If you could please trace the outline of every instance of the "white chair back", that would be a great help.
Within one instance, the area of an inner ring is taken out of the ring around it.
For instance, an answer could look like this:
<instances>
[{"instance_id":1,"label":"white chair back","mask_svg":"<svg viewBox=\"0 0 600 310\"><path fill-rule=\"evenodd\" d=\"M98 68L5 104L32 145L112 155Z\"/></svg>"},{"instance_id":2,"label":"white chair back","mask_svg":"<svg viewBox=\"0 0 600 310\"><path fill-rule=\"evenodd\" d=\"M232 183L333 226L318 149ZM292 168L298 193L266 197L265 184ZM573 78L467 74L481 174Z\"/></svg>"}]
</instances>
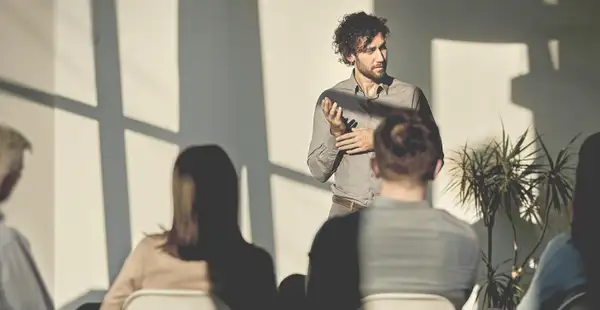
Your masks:
<instances>
[{"instance_id":1,"label":"white chair back","mask_svg":"<svg viewBox=\"0 0 600 310\"><path fill-rule=\"evenodd\" d=\"M205 292L200 291L182 290L138 290L128 297L123 306L122 310L230 310L228 306L219 299Z\"/></svg>"},{"instance_id":2,"label":"white chair back","mask_svg":"<svg viewBox=\"0 0 600 310\"><path fill-rule=\"evenodd\" d=\"M404 293L387 293L385 294L376 294L365 297L362 302L363 304L362 310L397 310L408 309L431 310L455 310L455 306L447 299L441 296L426 294Z\"/></svg>"},{"instance_id":3,"label":"white chair back","mask_svg":"<svg viewBox=\"0 0 600 310\"><path fill-rule=\"evenodd\" d=\"M589 301L587 298L586 292L579 292L567 298L559 307L558 310L577 310L592 309L591 304L590 306Z\"/></svg>"}]
</instances>

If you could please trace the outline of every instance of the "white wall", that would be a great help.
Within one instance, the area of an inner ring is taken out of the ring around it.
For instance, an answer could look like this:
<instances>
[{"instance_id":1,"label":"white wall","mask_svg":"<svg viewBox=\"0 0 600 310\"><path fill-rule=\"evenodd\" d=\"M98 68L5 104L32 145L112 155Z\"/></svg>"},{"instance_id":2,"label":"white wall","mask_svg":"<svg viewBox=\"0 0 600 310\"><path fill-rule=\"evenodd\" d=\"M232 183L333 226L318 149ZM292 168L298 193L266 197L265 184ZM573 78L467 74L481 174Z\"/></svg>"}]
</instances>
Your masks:
<instances>
[{"instance_id":1,"label":"white wall","mask_svg":"<svg viewBox=\"0 0 600 310\"><path fill-rule=\"evenodd\" d=\"M460 42L436 39L431 43L432 55L432 97L436 98L434 102L436 119L441 129L445 151L449 158L455 155L451 152L458 150L467 143L474 146L501 136L503 123L509 135L515 138L524 133L526 129L534 125L532 112L511 102L511 79L528 71L527 50L525 44L515 43L504 44ZM435 198L440 207L450 207L450 211L466 220L473 221L474 213L452 207L455 203L455 193L444 193L445 186L452 180L448 169L444 169L438 178L434 193ZM481 76L486 76L483 82ZM450 167L452 162L448 161Z\"/></svg>"},{"instance_id":2,"label":"white wall","mask_svg":"<svg viewBox=\"0 0 600 310\"><path fill-rule=\"evenodd\" d=\"M551 68L539 69L540 48L551 39L559 41L560 68L580 68L573 55L594 55L594 39L574 40L578 29L558 31L552 39L544 36L547 19L536 19L537 30L521 34L530 19L524 18L506 30L497 19L477 19L446 6L439 9L447 15L431 15L437 2L368 0L303 2L267 0L238 2L233 0L177 1L142 0L93 2L74 0L37 1L1 2L0 7L0 42L5 49L0 60L0 78L11 83L0 84L0 119L22 130L32 139L35 152L29 158L23 181L6 207L9 220L30 238L44 276L52 291L58 308L73 309L79 301L99 299L128 251L145 233L156 231L159 224L169 224L171 215L169 184L173 161L181 145L219 143L229 152L242 178L242 225L245 236L274 253L279 280L291 273L305 273L308 249L315 233L328 214L330 199L328 188L311 179L305 163L315 101L320 92L350 75L350 70L338 62L331 45L333 30L344 13L361 10L387 16L392 33L390 40L390 72L398 78L420 85L429 97L441 129L447 155L467 141L475 143L499 135L502 121L510 134L518 134L531 125L550 134L554 151L576 133L598 130L589 115L598 115L598 92L589 86L599 76L592 71L570 70L571 76ZM442 193L450 178L446 169L435 183L434 203L471 222L474 214L456 206L452 193ZM481 7L482 17L490 11L510 17L517 13L515 3L510 1ZM59 96L41 105L39 93L14 90L14 83ZM455 0L457 8L474 6L469 0ZM552 27L559 28L572 22L561 20ZM19 93L29 94L29 101L15 97ZM579 28L595 29L584 21ZM560 125L564 116L570 125ZM522 14L537 15L533 9ZM54 100L56 109L46 106Z\"/></svg>"}]
</instances>

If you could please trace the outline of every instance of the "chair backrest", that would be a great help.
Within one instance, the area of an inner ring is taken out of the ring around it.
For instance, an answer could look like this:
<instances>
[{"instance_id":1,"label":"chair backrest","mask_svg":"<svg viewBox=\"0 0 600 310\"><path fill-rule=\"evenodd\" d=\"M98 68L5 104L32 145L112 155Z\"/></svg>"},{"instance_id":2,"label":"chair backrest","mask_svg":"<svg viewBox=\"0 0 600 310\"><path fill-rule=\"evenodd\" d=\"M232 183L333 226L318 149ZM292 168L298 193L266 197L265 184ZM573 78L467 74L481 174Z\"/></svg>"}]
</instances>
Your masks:
<instances>
[{"instance_id":1,"label":"chair backrest","mask_svg":"<svg viewBox=\"0 0 600 310\"><path fill-rule=\"evenodd\" d=\"M557 309L558 310L591 310L592 308L588 301L588 300L587 296L585 292L578 292L568 297Z\"/></svg>"},{"instance_id":2,"label":"chair backrest","mask_svg":"<svg viewBox=\"0 0 600 310\"><path fill-rule=\"evenodd\" d=\"M206 293L201 291L181 290L139 290L128 297L123 306L123 310L162 310L166 309L181 310L230 310L228 306L219 299Z\"/></svg>"},{"instance_id":3,"label":"chair backrest","mask_svg":"<svg viewBox=\"0 0 600 310\"><path fill-rule=\"evenodd\" d=\"M362 310L389 310L408 309L431 310L455 310L455 306L450 301L444 297L436 295L408 293L387 293L385 294L376 294L365 297L362 301L363 306Z\"/></svg>"}]
</instances>

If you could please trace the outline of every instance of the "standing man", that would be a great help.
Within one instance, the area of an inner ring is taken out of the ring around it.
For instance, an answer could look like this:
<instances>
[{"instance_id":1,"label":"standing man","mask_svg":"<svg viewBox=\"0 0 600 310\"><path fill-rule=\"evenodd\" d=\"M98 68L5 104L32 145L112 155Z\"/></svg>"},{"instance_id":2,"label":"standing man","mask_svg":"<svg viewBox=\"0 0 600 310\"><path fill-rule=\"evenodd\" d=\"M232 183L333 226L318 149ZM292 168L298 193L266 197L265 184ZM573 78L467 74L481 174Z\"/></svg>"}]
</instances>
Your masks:
<instances>
[{"instance_id":1,"label":"standing man","mask_svg":"<svg viewBox=\"0 0 600 310\"><path fill-rule=\"evenodd\" d=\"M321 182L326 182L335 172L335 182L332 187L333 203L329 216L343 215L364 208L379 192L379 182L370 169L370 160L373 156L373 131L386 115L393 113L395 108L403 107L417 110L423 119L433 123L439 143L441 157L443 161L441 139L427 100L420 88L400 81L386 74L388 55L386 40L389 33L385 18L359 12L345 16L335 31L334 38L334 47L342 63L353 67L351 76L322 93L317 102L314 113L312 138L310 144L307 163L314 178Z\"/></svg>"}]
</instances>

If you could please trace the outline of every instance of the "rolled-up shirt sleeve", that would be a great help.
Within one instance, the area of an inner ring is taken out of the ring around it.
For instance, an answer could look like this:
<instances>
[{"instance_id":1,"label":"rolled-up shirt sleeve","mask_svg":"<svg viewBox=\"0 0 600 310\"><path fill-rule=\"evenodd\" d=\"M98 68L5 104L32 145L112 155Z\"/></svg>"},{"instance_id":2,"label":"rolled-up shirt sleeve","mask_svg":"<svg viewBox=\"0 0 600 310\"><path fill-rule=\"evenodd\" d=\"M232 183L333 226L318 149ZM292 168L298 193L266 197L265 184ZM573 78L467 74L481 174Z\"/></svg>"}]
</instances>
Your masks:
<instances>
[{"instance_id":1,"label":"rolled-up shirt sleeve","mask_svg":"<svg viewBox=\"0 0 600 310\"><path fill-rule=\"evenodd\" d=\"M314 178L320 182L325 182L335 173L336 161L339 151L335 146L336 142L335 138L330 132L330 126L322 112L320 100L325 97L321 95L315 106L313 120L313 129L312 136L309 148L307 163L310 171Z\"/></svg>"}]
</instances>

